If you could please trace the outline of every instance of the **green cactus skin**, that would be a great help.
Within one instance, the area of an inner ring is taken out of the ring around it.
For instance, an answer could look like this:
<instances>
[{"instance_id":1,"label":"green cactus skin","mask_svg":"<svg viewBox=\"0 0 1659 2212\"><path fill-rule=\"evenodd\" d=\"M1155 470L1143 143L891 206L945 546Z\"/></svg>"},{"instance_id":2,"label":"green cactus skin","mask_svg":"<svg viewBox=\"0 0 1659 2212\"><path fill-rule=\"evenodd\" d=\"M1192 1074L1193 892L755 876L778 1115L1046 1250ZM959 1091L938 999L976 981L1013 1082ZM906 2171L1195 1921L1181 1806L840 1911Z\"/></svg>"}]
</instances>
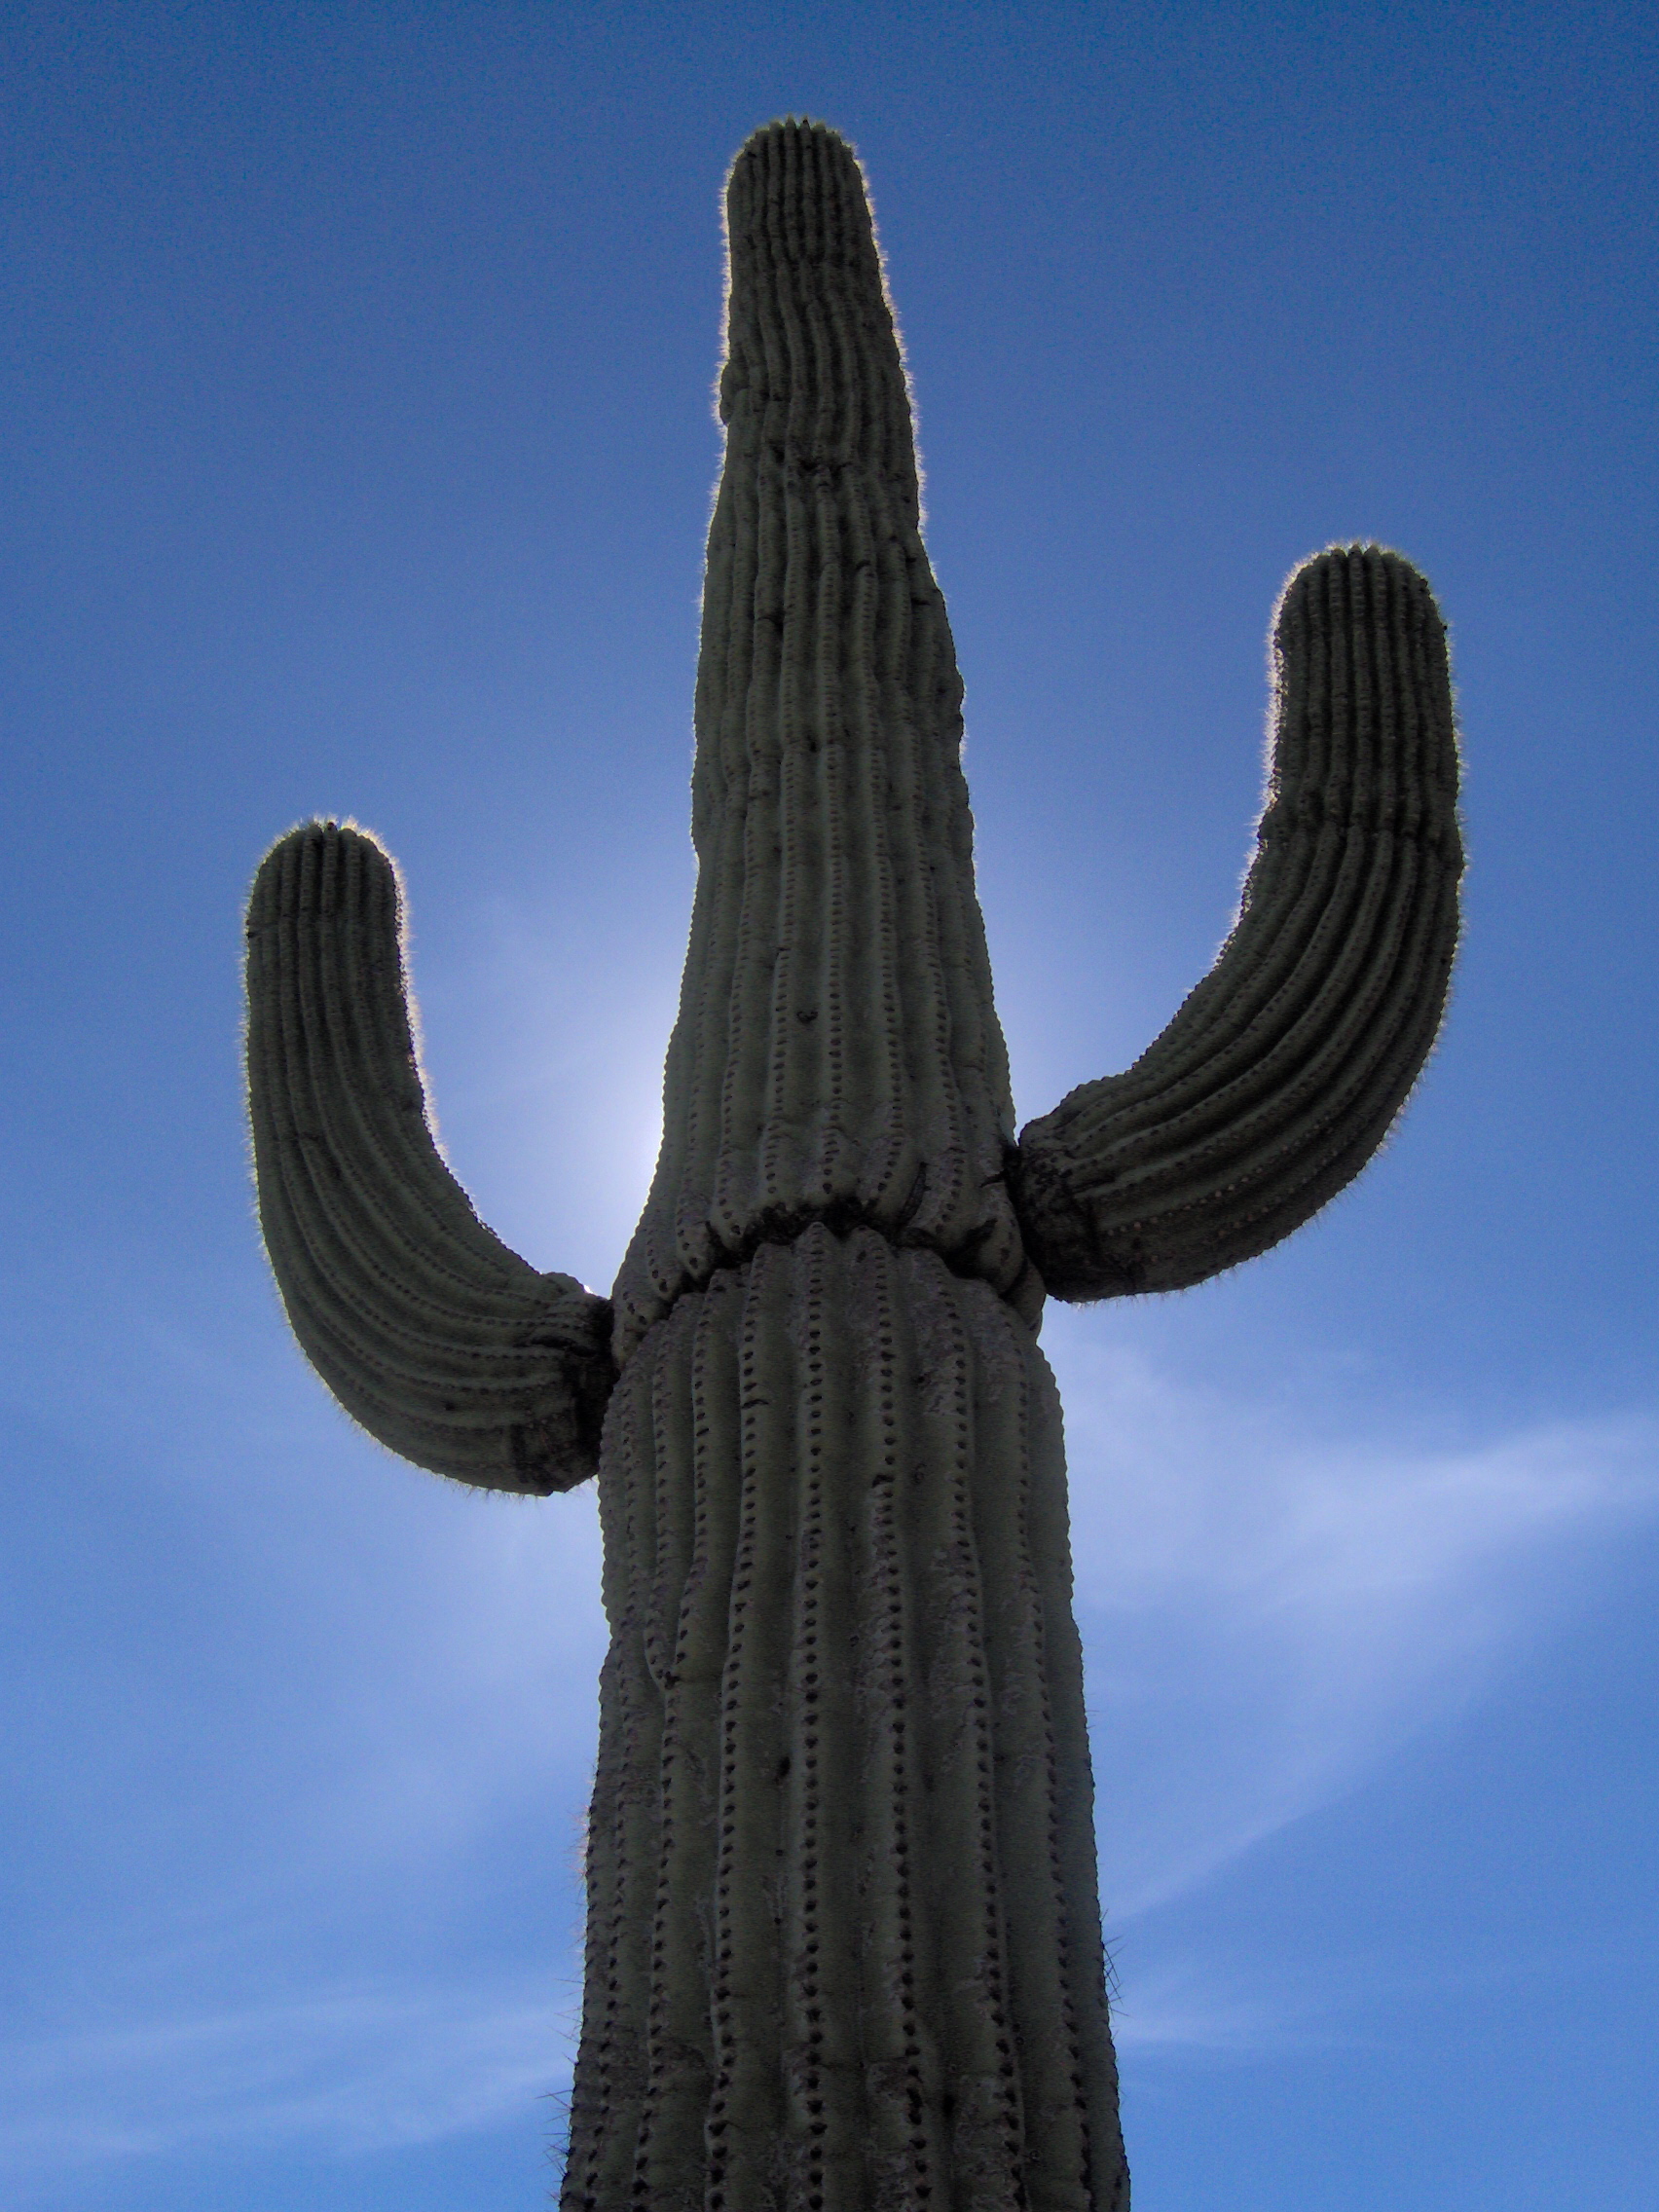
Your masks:
<instances>
[{"instance_id":1,"label":"green cactus skin","mask_svg":"<svg viewBox=\"0 0 1659 2212\"><path fill-rule=\"evenodd\" d=\"M290 833L262 865L249 911L249 1081L261 1211L269 1253L299 1340L350 1412L397 1452L460 1479L516 1491L566 1487L598 1465L610 1637L589 1831L587 1973L562 2203L566 2212L1127 2212L1108 2019L1058 1397L1035 1338L1046 1287L1079 1300L1197 1282L1285 1235L1356 1172L1386 1132L1437 1033L1456 934L1456 758L1444 632L1426 584L1393 553L1333 548L1292 575L1275 619L1276 750L1241 918L1213 971L1133 1069L1077 1090L1018 1141L973 874L955 650L923 545L906 386L856 158L824 127L787 122L756 134L728 180L729 342L719 391L727 453L711 531L697 695L693 829L700 868L655 1180L609 1303L515 1259L480 1224L432 1145L406 1009L395 869L362 831L320 822Z\"/></svg>"}]
</instances>

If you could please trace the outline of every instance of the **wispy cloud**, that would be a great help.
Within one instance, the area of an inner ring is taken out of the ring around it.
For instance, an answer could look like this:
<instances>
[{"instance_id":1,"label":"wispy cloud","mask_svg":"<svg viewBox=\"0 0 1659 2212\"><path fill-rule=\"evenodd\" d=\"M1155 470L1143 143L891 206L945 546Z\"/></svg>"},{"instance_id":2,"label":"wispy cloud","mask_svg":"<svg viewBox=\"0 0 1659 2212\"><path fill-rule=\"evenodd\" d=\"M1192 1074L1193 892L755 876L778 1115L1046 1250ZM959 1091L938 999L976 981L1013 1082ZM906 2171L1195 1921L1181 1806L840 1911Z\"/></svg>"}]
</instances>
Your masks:
<instances>
[{"instance_id":1,"label":"wispy cloud","mask_svg":"<svg viewBox=\"0 0 1659 2212\"><path fill-rule=\"evenodd\" d=\"M1457 1710L1512 1655L1592 1588L1609 1538L1659 1517L1659 1423L1648 1418L1557 1422L1454 1448L1386 1438L1372 1443L1296 1430L1278 1406L1243 1403L1171 1382L1133 1351L1062 1340L1080 1617L1088 1653L1104 1886L1118 1919L1159 1904L1200 1881L1247 1847L1336 1795L1419 1729Z\"/></svg>"},{"instance_id":2,"label":"wispy cloud","mask_svg":"<svg viewBox=\"0 0 1659 2212\"><path fill-rule=\"evenodd\" d=\"M1280 1995L1244 1994L1217 1985L1211 1972L1191 1962L1161 1962L1136 1978L1131 1992L1114 1997L1111 2031L1120 2058L1203 2053L1217 2058L1250 2056L1307 2039L1296 2011Z\"/></svg>"},{"instance_id":3,"label":"wispy cloud","mask_svg":"<svg viewBox=\"0 0 1659 2212\"><path fill-rule=\"evenodd\" d=\"M0 2156L15 2174L166 2154L213 2143L272 2146L324 2145L334 2152L370 2152L437 2141L525 2111L533 2098L567 2086L576 2016L573 2003L532 2002L518 1991L484 1988L412 1991L367 1983L263 2008L196 2012L0 2046Z\"/></svg>"}]
</instances>

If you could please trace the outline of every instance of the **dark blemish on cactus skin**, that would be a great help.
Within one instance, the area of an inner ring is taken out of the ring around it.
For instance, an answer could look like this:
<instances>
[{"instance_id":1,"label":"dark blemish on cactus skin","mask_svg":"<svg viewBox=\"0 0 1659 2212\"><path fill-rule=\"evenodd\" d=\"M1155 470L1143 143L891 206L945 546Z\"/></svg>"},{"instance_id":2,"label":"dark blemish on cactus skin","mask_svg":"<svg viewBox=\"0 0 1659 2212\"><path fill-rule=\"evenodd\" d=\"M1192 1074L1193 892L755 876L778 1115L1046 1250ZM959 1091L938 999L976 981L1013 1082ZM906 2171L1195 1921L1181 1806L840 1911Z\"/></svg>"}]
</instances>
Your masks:
<instances>
[{"instance_id":1,"label":"dark blemish on cactus skin","mask_svg":"<svg viewBox=\"0 0 1659 2212\"><path fill-rule=\"evenodd\" d=\"M928 1163L924 1161L918 1167L908 1193L897 1216L896 1227L900 1230L906 1228L919 1211L926 1192L929 1174Z\"/></svg>"}]
</instances>

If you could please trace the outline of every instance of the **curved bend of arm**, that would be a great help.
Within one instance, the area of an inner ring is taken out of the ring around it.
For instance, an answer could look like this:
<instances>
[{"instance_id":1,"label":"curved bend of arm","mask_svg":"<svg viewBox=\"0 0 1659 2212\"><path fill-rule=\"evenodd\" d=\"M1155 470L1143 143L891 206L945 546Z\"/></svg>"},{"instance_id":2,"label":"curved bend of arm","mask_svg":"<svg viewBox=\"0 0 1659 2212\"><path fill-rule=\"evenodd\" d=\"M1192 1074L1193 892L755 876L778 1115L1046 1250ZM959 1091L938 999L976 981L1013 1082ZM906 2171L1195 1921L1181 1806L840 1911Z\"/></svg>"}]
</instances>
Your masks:
<instances>
[{"instance_id":1,"label":"curved bend of arm","mask_svg":"<svg viewBox=\"0 0 1659 2212\"><path fill-rule=\"evenodd\" d=\"M1187 1287L1265 1250L1295 1229L1360 1171L1388 1131L1431 1049L1443 1013L1458 930L1457 755L1444 624L1425 579L1399 555L1369 545L1322 552L1293 572L1280 598L1273 634L1274 735L1267 800L1237 922L1215 964L1148 1051L1124 1073L1085 1084L1023 1131L1010 1176L1028 1250L1051 1293L1071 1301Z\"/></svg>"},{"instance_id":2,"label":"curved bend of arm","mask_svg":"<svg viewBox=\"0 0 1659 2212\"><path fill-rule=\"evenodd\" d=\"M347 1412L387 1448L420 1465L472 1485L540 1494L573 1486L595 1470L601 1422L612 1382L609 1306L567 1275L538 1273L487 1230L438 1154L428 1124L405 993L397 870L379 843L353 827L314 821L280 839L259 867L247 912L248 1088L259 1211L267 1249L296 1338Z\"/></svg>"}]
</instances>

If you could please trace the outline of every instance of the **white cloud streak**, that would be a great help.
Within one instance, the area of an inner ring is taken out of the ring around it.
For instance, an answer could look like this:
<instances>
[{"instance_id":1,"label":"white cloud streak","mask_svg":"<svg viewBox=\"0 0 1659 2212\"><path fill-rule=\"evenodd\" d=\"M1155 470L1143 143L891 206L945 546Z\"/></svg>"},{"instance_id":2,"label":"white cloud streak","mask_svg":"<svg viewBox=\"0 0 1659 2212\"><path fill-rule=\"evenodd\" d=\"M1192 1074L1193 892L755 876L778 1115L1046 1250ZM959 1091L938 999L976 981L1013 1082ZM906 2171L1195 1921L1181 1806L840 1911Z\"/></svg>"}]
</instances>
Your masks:
<instances>
[{"instance_id":1,"label":"white cloud streak","mask_svg":"<svg viewBox=\"0 0 1659 2212\"><path fill-rule=\"evenodd\" d=\"M18 2178L228 2142L277 2147L322 2146L337 2153L375 2152L433 2142L526 2112L533 2099L567 2086L576 2020L574 2002L560 2006L503 1989L404 1990L382 1983L340 1988L282 2005L196 2012L0 2046L0 2156ZM557 2124L556 2103L548 2104L549 2133Z\"/></svg>"},{"instance_id":2,"label":"white cloud streak","mask_svg":"<svg viewBox=\"0 0 1659 2212\"><path fill-rule=\"evenodd\" d=\"M1347 1788L1412 1735L1465 1706L1503 1661L1588 1599L1614 1538L1659 1518L1659 1424L1647 1418L1555 1422L1470 1445L1371 1442L1298 1432L1280 1409L1175 1386L1124 1347L1092 1347L1062 1335L1079 1614L1087 1650L1104 1886L1115 1920L1150 1910L1204 1880L1250 1846Z\"/></svg>"}]
</instances>

